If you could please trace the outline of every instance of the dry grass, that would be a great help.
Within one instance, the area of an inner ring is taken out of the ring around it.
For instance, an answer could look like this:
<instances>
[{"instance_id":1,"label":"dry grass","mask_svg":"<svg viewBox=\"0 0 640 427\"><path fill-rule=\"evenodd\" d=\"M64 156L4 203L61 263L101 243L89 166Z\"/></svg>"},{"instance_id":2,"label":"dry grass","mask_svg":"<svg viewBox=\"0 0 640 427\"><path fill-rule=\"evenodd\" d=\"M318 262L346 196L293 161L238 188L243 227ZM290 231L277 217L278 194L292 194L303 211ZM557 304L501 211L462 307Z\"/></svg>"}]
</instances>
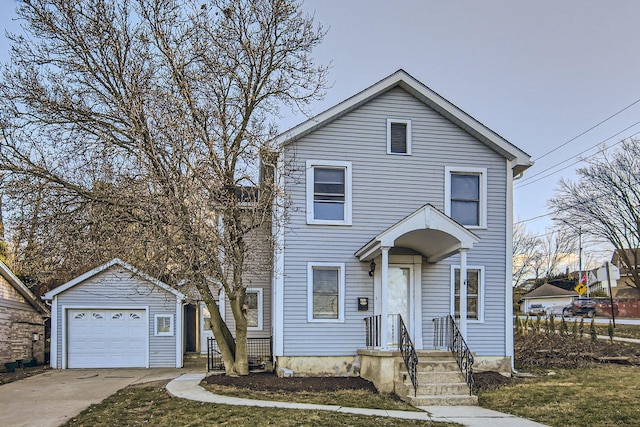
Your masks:
<instances>
[{"instance_id":1,"label":"dry grass","mask_svg":"<svg viewBox=\"0 0 640 427\"><path fill-rule=\"evenodd\" d=\"M435 426L439 427L456 426L458 424L416 421L385 417L355 415L323 411L298 410L274 408L262 408L204 403L170 397L161 384L127 387L98 404L92 406L68 422L65 426L136 426L144 425L163 426L254 426L352 426L356 427L387 426ZM342 405L337 396L333 399L335 404Z\"/></svg>"},{"instance_id":2,"label":"dry grass","mask_svg":"<svg viewBox=\"0 0 640 427\"><path fill-rule=\"evenodd\" d=\"M480 392L479 396L480 406L520 416L553 426L640 426L640 367L611 365L604 365L595 368L583 369L557 370L556 375L524 380L516 384Z\"/></svg>"},{"instance_id":3,"label":"dry grass","mask_svg":"<svg viewBox=\"0 0 640 427\"><path fill-rule=\"evenodd\" d=\"M365 390L341 390L328 393L324 392L296 391L298 392L274 391L258 391L241 388L203 383L200 384L207 390L217 394L252 399L277 401L331 405L338 405L348 407L394 410L417 411L417 409L409 404L401 400L396 395L387 395L375 393Z\"/></svg>"},{"instance_id":4,"label":"dry grass","mask_svg":"<svg viewBox=\"0 0 640 427\"><path fill-rule=\"evenodd\" d=\"M623 325L617 324L615 330L614 336L617 337L625 338L640 339L640 326L636 325ZM597 334L601 335L608 336L608 325L597 325L596 328Z\"/></svg>"}]
</instances>

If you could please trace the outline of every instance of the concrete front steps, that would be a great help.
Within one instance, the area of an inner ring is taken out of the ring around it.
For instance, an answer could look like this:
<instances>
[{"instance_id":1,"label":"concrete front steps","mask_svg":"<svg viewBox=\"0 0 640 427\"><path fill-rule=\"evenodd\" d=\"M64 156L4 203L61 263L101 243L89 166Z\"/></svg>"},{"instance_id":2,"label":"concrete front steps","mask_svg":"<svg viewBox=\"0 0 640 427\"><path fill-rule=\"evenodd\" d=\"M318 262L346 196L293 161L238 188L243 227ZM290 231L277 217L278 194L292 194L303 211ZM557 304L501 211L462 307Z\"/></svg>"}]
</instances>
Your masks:
<instances>
[{"instance_id":1,"label":"concrete front steps","mask_svg":"<svg viewBox=\"0 0 640 427\"><path fill-rule=\"evenodd\" d=\"M403 361L396 362L394 384L396 392L401 398L415 406L432 406L477 405L477 396L470 395L468 386L452 354L445 351L419 351L417 368L418 388L415 397L413 386Z\"/></svg>"},{"instance_id":2,"label":"concrete front steps","mask_svg":"<svg viewBox=\"0 0 640 427\"><path fill-rule=\"evenodd\" d=\"M198 353L185 353L183 360L183 368L190 369L200 369L206 371L207 369L207 355Z\"/></svg>"}]
</instances>

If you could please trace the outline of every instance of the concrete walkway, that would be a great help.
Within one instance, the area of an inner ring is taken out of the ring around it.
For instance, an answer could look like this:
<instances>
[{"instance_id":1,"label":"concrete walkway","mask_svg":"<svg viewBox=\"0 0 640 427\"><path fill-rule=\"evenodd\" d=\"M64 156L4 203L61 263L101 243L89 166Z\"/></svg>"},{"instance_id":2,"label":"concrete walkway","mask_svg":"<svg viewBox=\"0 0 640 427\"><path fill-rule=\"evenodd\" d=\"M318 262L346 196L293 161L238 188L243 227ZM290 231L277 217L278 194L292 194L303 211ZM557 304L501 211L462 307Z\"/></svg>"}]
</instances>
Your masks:
<instances>
[{"instance_id":1,"label":"concrete walkway","mask_svg":"<svg viewBox=\"0 0 640 427\"><path fill-rule=\"evenodd\" d=\"M343 407L334 405L323 405L283 402L255 400L218 395L207 391L199 385L206 374L199 373L197 374L186 374L176 378L167 384L166 388L169 393L176 397L208 403L247 406L309 410L321 410L362 415L392 417L406 419L442 422L453 422L472 427L495 427L499 426L524 427L544 426L545 425L525 419L475 406L426 406L418 408L426 412L401 411Z\"/></svg>"}]
</instances>

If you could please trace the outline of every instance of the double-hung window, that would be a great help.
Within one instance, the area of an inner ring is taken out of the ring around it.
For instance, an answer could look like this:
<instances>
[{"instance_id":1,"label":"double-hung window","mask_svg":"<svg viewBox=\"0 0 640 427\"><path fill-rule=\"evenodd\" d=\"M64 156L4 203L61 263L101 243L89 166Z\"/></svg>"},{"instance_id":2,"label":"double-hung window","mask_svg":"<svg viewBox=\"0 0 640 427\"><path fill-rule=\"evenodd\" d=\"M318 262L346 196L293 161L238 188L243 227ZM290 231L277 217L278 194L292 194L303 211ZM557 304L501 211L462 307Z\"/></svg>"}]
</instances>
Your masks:
<instances>
[{"instance_id":1,"label":"double-hung window","mask_svg":"<svg viewBox=\"0 0 640 427\"><path fill-rule=\"evenodd\" d=\"M395 119L387 119L387 153L390 154L411 155L411 120Z\"/></svg>"},{"instance_id":2,"label":"double-hung window","mask_svg":"<svg viewBox=\"0 0 640 427\"><path fill-rule=\"evenodd\" d=\"M468 267L466 284L467 288L467 320L483 321L484 315L483 305L484 289L484 267ZM452 311L457 319L460 317L460 266L452 266L452 276L453 304Z\"/></svg>"},{"instance_id":3,"label":"double-hung window","mask_svg":"<svg viewBox=\"0 0 640 427\"><path fill-rule=\"evenodd\" d=\"M486 169L482 168L466 169L446 167L445 170L445 213L453 219L461 224L470 228L486 228L486 223L487 217L486 210L487 208Z\"/></svg>"},{"instance_id":4,"label":"double-hung window","mask_svg":"<svg viewBox=\"0 0 640 427\"><path fill-rule=\"evenodd\" d=\"M309 263L307 268L308 272L308 321L313 322L342 322L344 318L345 267L343 263L334 264L332 263Z\"/></svg>"},{"instance_id":5,"label":"double-hung window","mask_svg":"<svg viewBox=\"0 0 640 427\"><path fill-rule=\"evenodd\" d=\"M307 223L313 224L351 225L351 162L317 161L307 160L306 186L307 202Z\"/></svg>"}]
</instances>

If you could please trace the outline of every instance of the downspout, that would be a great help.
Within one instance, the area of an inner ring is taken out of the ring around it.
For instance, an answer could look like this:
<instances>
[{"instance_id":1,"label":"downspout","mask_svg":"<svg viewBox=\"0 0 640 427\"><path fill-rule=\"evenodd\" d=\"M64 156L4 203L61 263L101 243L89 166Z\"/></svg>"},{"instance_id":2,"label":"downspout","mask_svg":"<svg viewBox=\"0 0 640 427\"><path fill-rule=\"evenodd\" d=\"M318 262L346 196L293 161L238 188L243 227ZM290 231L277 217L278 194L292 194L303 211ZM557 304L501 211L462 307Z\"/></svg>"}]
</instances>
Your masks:
<instances>
[{"instance_id":1,"label":"downspout","mask_svg":"<svg viewBox=\"0 0 640 427\"><path fill-rule=\"evenodd\" d=\"M513 331L514 325L513 314L513 181L522 177L523 173L513 176L513 170L512 161L506 160L507 175L506 190L506 219L505 223L506 249L506 259L505 276L506 280L505 287L505 355L510 358L511 372L516 374L514 355L514 338Z\"/></svg>"}]
</instances>

